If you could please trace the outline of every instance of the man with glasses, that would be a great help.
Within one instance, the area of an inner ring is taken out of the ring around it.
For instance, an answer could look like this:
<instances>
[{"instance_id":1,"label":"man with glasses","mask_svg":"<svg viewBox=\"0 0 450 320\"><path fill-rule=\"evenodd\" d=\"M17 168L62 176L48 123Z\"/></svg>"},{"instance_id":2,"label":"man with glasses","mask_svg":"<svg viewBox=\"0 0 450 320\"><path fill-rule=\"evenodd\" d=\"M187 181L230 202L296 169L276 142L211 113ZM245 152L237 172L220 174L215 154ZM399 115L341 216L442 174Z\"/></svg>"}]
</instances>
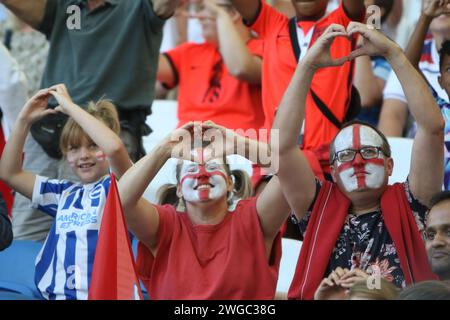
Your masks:
<instances>
[{"instance_id":1,"label":"man with glasses","mask_svg":"<svg viewBox=\"0 0 450 320\"><path fill-rule=\"evenodd\" d=\"M303 244L289 296L294 299L312 299L323 278L330 277L335 289L351 287L362 270L376 277L382 277L400 287L421 281L435 278L429 265L423 241L419 231L424 230L427 207L433 194L441 189L443 178L443 155L444 121L426 83L406 58L400 47L379 32L357 22L353 22L346 28L340 25L333 25L324 32L299 64L278 110L273 128L279 130L280 144L280 168L278 174L284 193L295 215L295 219L303 236ZM306 97L314 74L321 68L341 65L362 55L384 56L399 77L409 102L409 107L418 124L412 155L410 172L406 182L388 186L388 178L392 173L394 165L387 139L375 127L361 122L353 122L343 126L330 145L330 170L334 182L319 183L315 178L303 153L298 151L296 141L304 115ZM330 47L336 37L350 37L358 34L364 38L364 45L346 57L335 59L331 58Z\"/></svg>"}]
</instances>

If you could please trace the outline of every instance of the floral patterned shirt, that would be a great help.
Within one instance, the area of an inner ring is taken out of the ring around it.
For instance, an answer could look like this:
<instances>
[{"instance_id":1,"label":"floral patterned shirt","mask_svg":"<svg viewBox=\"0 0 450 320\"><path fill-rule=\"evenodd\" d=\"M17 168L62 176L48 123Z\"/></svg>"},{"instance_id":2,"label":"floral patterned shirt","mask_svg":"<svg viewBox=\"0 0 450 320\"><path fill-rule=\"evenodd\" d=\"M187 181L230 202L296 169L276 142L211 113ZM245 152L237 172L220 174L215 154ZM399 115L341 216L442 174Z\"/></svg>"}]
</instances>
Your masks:
<instances>
[{"instance_id":1,"label":"floral patterned shirt","mask_svg":"<svg viewBox=\"0 0 450 320\"><path fill-rule=\"evenodd\" d=\"M376 266L380 270L381 276L390 281L398 287L406 288L406 285L397 252L392 239L386 227L381 210L357 216L349 212L339 237L337 240L328 265L325 277L338 267L350 269L359 268L369 273L373 272ZM426 217L428 208L415 199L410 191L408 181L403 184L409 204L417 223L418 228L421 233L425 228ZM293 217L294 223L297 223L303 238L305 234L315 201L315 199L310 210L302 220L298 221ZM316 198L320 190L321 186L320 182L317 182L317 187Z\"/></svg>"}]
</instances>

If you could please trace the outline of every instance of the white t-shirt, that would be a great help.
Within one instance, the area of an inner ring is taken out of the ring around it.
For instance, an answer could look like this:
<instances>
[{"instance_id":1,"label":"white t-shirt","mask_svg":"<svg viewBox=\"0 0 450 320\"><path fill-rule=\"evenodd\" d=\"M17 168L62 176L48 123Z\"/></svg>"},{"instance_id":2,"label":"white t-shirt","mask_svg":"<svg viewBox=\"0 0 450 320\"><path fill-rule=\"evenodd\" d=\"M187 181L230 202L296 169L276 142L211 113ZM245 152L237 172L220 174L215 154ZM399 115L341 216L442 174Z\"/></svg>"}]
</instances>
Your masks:
<instances>
[{"instance_id":1,"label":"white t-shirt","mask_svg":"<svg viewBox=\"0 0 450 320\"><path fill-rule=\"evenodd\" d=\"M424 44L424 48L419 66L420 69L431 86L433 87L440 97L447 97L446 92L440 86L438 82L438 78L440 74L439 67L439 55L436 46L435 40L431 37L427 37ZM399 80L394 72L392 72L387 82L384 90L383 95L384 100L389 99L395 99L407 103L407 101Z\"/></svg>"}]
</instances>

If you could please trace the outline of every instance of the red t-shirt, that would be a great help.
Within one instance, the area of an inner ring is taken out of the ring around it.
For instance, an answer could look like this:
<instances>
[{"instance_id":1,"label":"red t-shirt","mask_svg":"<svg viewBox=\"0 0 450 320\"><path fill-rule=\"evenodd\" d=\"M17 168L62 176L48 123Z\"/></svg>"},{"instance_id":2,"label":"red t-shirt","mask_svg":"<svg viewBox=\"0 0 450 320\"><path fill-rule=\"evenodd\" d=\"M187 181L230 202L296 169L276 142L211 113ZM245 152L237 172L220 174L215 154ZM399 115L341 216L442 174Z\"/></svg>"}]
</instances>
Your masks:
<instances>
[{"instance_id":1,"label":"red t-shirt","mask_svg":"<svg viewBox=\"0 0 450 320\"><path fill-rule=\"evenodd\" d=\"M296 58L291 43L289 32L289 19L261 0L261 9L255 21L251 27L264 41L262 80L263 105L265 116L265 128L271 129L275 113L290 82L297 65ZM332 111L336 118L342 121L347 111L351 86L349 84L352 79L351 64L347 63L340 68L325 68L318 71L313 79L311 88ZM339 130L322 115L309 94L307 98L307 103L305 113L305 125L304 148L314 150L324 144L330 143ZM341 3L339 8L315 23L315 27L310 45L333 23L342 24L345 28L350 22ZM347 38L337 38L331 48L332 58L347 56L352 50L352 44Z\"/></svg>"},{"instance_id":2,"label":"red t-shirt","mask_svg":"<svg viewBox=\"0 0 450 320\"><path fill-rule=\"evenodd\" d=\"M277 236L274 242L269 265L266 254L264 239L256 209L256 198L246 200L241 200L234 211L229 213L222 222L217 225L193 225L186 213L177 212L172 205L156 206L160 217L160 223L158 233L158 250L155 258L146 246L139 242L138 248L137 267L139 275L149 293L150 299L181 300L266 300L273 299L275 294L281 255L281 236Z\"/></svg>"},{"instance_id":3,"label":"red t-shirt","mask_svg":"<svg viewBox=\"0 0 450 320\"><path fill-rule=\"evenodd\" d=\"M165 54L172 66L179 89L178 98L178 127L190 121L204 121L211 120L230 129L258 129L264 125L264 113L262 107L261 86L241 81L230 75L217 46L209 43L198 44L192 43L187 43L181 45ZM254 39L248 42L247 47L252 54L262 56L262 41Z\"/></svg>"}]
</instances>

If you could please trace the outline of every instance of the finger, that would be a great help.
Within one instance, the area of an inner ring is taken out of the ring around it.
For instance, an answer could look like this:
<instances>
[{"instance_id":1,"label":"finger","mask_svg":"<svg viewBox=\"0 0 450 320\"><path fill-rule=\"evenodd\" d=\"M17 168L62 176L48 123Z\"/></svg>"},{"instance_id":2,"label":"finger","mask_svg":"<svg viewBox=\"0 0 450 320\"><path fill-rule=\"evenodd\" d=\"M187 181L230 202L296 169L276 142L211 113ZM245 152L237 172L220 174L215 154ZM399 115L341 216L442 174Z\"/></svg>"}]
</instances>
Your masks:
<instances>
[{"instance_id":1,"label":"finger","mask_svg":"<svg viewBox=\"0 0 450 320\"><path fill-rule=\"evenodd\" d=\"M331 66L341 66L347 62L350 61L350 57L348 56L346 57L339 58L337 59L333 59L331 63Z\"/></svg>"},{"instance_id":2,"label":"finger","mask_svg":"<svg viewBox=\"0 0 450 320\"><path fill-rule=\"evenodd\" d=\"M355 277L363 278L363 279L368 277L369 275L365 272L360 269L356 268L346 273L341 279L343 281L350 278Z\"/></svg>"},{"instance_id":3,"label":"finger","mask_svg":"<svg viewBox=\"0 0 450 320\"><path fill-rule=\"evenodd\" d=\"M63 114L63 110L61 106L58 106L53 109L58 112L62 112Z\"/></svg>"},{"instance_id":4,"label":"finger","mask_svg":"<svg viewBox=\"0 0 450 320\"><path fill-rule=\"evenodd\" d=\"M358 48L351 52L347 58L348 58L348 61L350 61L355 59L359 57L368 55L367 49L364 47L360 47L362 48Z\"/></svg>"},{"instance_id":5,"label":"finger","mask_svg":"<svg viewBox=\"0 0 450 320\"><path fill-rule=\"evenodd\" d=\"M324 34L326 34L334 32L346 32L345 27L339 24L332 24L325 30Z\"/></svg>"},{"instance_id":6,"label":"finger","mask_svg":"<svg viewBox=\"0 0 450 320\"><path fill-rule=\"evenodd\" d=\"M348 35L347 32L343 31L333 31L335 32L331 32L323 36L323 41L330 44L334 41L335 38L340 37L346 37L347 39Z\"/></svg>"},{"instance_id":7,"label":"finger","mask_svg":"<svg viewBox=\"0 0 450 320\"><path fill-rule=\"evenodd\" d=\"M327 287L334 287L335 285L330 279L326 278L323 280L323 284Z\"/></svg>"},{"instance_id":8,"label":"finger","mask_svg":"<svg viewBox=\"0 0 450 320\"><path fill-rule=\"evenodd\" d=\"M330 274L329 279L332 281L337 285L339 285L339 279L340 279L338 275L337 275L335 271L334 271Z\"/></svg>"},{"instance_id":9,"label":"finger","mask_svg":"<svg viewBox=\"0 0 450 320\"><path fill-rule=\"evenodd\" d=\"M48 109L44 110L41 114L42 117L44 117L51 114L57 114L58 112L57 110L53 109Z\"/></svg>"},{"instance_id":10,"label":"finger","mask_svg":"<svg viewBox=\"0 0 450 320\"><path fill-rule=\"evenodd\" d=\"M339 267L335 269L336 274L339 276L340 279L345 273L343 268Z\"/></svg>"},{"instance_id":11,"label":"finger","mask_svg":"<svg viewBox=\"0 0 450 320\"><path fill-rule=\"evenodd\" d=\"M52 90L48 92L50 93L49 94L53 96L54 98L58 100L61 99L61 95L57 92Z\"/></svg>"},{"instance_id":12,"label":"finger","mask_svg":"<svg viewBox=\"0 0 450 320\"><path fill-rule=\"evenodd\" d=\"M37 91L31 99L38 99L43 98L48 96L49 92L49 90L47 89L42 89L38 91Z\"/></svg>"},{"instance_id":13,"label":"finger","mask_svg":"<svg viewBox=\"0 0 450 320\"><path fill-rule=\"evenodd\" d=\"M346 29L347 34L348 33L352 30L357 29L364 29L368 27L364 24L359 22L353 21L349 23Z\"/></svg>"},{"instance_id":14,"label":"finger","mask_svg":"<svg viewBox=\"0 0 450 320\"><path fill-rule=\"evenodd\" d=\"M354 270L351 270L345 273L341 278L342 282L343 281L351 277L355 276L355 270L357 269L352 269Z\"/></svg>"},{"instance_id":15,"label":"finger","mask_svg":"<svg viewBox=\"0 0 450 320\"><path fill-rule=\"evenodd\" d=\"M343 280L341 280L340 285L344 287L344 286L347 287L355 285L358 282L364 282L366 279L362 277L356 276Z\"/></svg>"}]
</instances>

